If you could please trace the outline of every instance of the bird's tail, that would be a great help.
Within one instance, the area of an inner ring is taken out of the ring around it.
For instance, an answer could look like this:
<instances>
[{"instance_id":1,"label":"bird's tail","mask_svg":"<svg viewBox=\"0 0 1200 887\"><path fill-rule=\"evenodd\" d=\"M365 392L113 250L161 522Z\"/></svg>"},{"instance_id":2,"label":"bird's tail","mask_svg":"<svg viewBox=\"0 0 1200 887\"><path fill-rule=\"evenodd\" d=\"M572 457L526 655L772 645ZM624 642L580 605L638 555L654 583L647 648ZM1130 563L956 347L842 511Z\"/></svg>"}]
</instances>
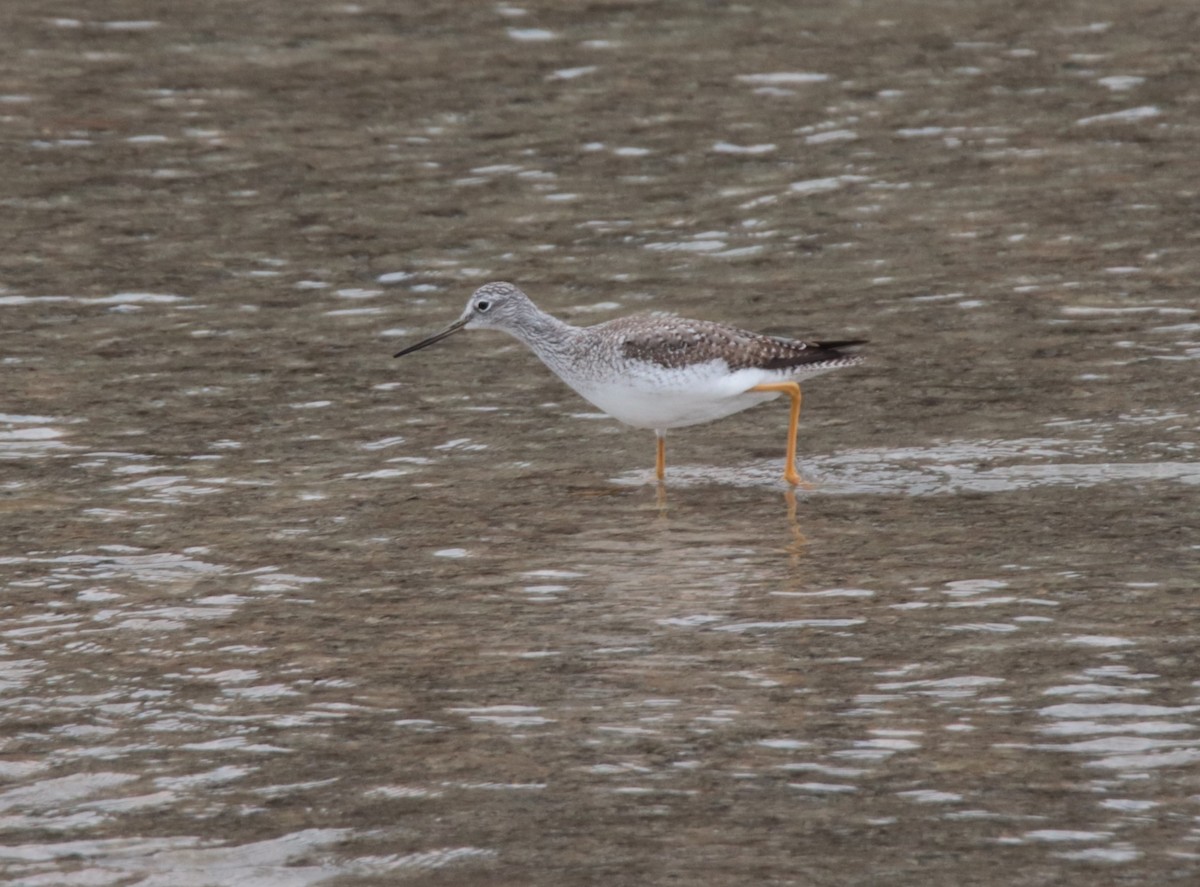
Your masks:
<instances>
[{"instance_id":1,"label":"bird's tail","mask_svg":"<svg viewBox=\"0 0 1200 887\"><path fill-rule=\"evenodd\" d=\"M823 349L835 350L868 344L869 340L862 339L862 340L821 341L813 343Z\"/></svg>"}]
</instances>

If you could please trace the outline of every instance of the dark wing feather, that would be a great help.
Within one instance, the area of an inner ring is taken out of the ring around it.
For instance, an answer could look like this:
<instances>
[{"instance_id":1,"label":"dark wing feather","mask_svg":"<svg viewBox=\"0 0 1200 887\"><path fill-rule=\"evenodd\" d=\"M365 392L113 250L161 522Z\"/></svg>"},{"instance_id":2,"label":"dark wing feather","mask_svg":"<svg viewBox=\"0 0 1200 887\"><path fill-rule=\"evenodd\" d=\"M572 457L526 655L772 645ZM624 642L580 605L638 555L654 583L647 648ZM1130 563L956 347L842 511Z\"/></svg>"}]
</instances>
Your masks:
<instances>
[{"instance_id":1,"label":"dark wing feather","mask_svg":"<svg viewBox=\"0 0 1200 887\"><path fill-rule=\"evenodd\" d=\"M850 340L826 343L808 342L767 336L707 321L691 320L664 315L650 315L654 323L648 324L646 314L614 320L606 325L611 332L622 334L622 352L625 357L657 364L666 368L678 368L723 359L732 371L749 368L776 369L781 370L844 359L848 357L835 349L860 344L865 340Z\"/></svg>"}]
</instances>

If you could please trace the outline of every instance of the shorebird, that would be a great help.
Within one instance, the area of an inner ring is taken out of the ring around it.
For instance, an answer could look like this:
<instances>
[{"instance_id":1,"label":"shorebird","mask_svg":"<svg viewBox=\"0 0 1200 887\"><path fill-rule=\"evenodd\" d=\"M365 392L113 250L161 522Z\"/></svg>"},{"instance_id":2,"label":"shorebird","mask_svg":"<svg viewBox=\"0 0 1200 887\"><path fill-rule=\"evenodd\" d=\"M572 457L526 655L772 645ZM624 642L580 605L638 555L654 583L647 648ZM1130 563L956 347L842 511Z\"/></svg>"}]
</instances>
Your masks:
<instances>
[{"instance_id":1,"label":"shorebird","mask_svg":"<svg viewBox=\"0 0 1200 887\"><path fill-rule=\"evenodd\" d=\"M802 398L799 381L825 372L858 364L863 358L838 350L864 344L865 340L810 342L758 334L718 323L659 313L636 314L587 327L575 327L539 309L519 288L507 282L490 282L476 289L459 318L444 330L397 352L395 358L410 354L464 329L499 329L517 338L566 384L605 413L631 426L654 430L657 438L656 475L661 482L665 476L665 431L716 420L785 394L791 401L784 479L794 486L802 480L795 467L797 430Z\"/></svg>"}]
</instances>

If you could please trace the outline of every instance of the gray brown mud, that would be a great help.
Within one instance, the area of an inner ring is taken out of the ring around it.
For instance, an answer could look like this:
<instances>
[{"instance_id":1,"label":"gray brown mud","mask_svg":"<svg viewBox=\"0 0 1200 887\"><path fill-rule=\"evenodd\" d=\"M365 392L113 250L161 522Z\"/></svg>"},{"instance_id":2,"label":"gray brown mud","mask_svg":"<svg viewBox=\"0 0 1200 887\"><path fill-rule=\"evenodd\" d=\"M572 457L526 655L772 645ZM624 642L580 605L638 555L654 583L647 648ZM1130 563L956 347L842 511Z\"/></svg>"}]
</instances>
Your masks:
<instances>
[{"instance_id":1,"label":"gray brown mud","mask_svg":"<svg viewBox=\"0 0 1200 887\"><path fill-rule=\"evenodd\" d=\"M682 3L47 3L7 2L0 31L0 361L0 827L0 872L19 885L602 884L1190 884L1200 869L1200 668L1196 661L1200 462L1197 456L1199 17L1190 3ZM794 516L779 478L787 409L778 403L671 436L665 505L652 484L653 437L597 416L515 343L499 334L465 334L399 362L390 353L456 317L472 287L492 278L516 281L545 308L579 324L650 308L805 336L871 338L870 363L807 385Z\"/></svg>"}]
</instances>

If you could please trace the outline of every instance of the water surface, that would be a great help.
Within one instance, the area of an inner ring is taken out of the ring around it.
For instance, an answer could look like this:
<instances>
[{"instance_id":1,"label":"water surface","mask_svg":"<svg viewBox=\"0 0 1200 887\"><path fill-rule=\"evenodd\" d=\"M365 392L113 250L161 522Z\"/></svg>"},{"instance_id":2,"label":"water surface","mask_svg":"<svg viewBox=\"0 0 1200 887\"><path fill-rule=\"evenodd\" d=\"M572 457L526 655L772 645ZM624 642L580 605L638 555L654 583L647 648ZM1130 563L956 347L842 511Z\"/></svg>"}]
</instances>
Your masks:
<instances>
[{"instance_id":1,"label":"water surface","mask_svg":"<svg viewBox=\"0 0 1200 887\"><path fill-rule=\"evenodd\" d=\"M2 59L3 196L0 615L0 872L19 885L602 884L1157 883L1194 877L1200 836L1200 677L1195 666L1200 492L1196 385L1194 24L1185 11L1136 2L1014 10L1011 4L657 4L535 5L257 4L251 13L130 1L76 14L15 3ZM872 339L869 364L806 385L800 461L807 483L790 498L780 479L787 410L779 403L671 435L665 497L653 485L653 437L598 416L507 337L464 334L400 362L389 354L455 318L472 287L498 277L519 283L544 307L578 324L639 310L669 310L779 333Z\"/></svg>"}]
</instances>

